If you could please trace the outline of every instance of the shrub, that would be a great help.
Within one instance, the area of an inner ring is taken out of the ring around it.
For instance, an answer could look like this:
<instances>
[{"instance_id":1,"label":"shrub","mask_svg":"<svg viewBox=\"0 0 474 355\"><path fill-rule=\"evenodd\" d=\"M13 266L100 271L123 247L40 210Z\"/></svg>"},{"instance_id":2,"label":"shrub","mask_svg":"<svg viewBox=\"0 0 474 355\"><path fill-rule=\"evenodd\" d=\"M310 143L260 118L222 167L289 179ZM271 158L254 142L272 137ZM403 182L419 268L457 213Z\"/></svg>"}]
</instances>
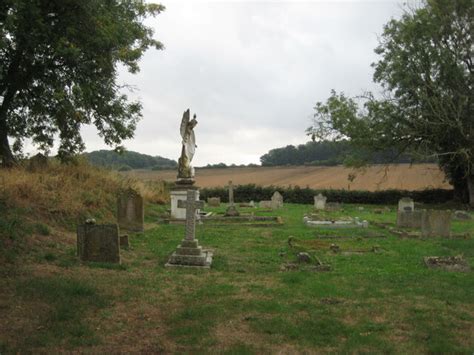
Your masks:
<instances>
[{"instance_id":1,"label":"shrub","mask_svg":"<svg viewBox=\"0 0 474 355\"><path fill-rule=\"evenodd\" d=\"M314 200L313 197L320 193L327 197L328 201L335 202L367 204L396 204L401 197L412 197L416 202L429 203L444 203L453 199L453 190L435 189L429 189L417 191L395 190L372 191L342 190L325 189L321 190L307 188L293 187L259 186L252 184L236 186L234 190L234 198L236 202L269 200L276 189L282 194L285 202L291 203L308 204L313 204ZM228 202L228 192L225 188L219 187L217 188L205 188L200 191L201 199L205 200L209 197L220 197L222 202Z\"/></svg>"}]
</instances>

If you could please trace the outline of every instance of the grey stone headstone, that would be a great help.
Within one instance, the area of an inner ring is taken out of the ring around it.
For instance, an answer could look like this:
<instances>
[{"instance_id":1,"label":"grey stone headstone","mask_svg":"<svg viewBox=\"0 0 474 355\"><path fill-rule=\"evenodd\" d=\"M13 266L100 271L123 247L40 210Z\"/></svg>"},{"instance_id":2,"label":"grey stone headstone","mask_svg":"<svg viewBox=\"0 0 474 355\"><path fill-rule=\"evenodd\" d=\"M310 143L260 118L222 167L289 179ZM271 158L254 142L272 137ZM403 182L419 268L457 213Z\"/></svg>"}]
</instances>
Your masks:
<instances>
[{"instance_id":1,"label":"grey stone headstone","mask_svg":"<svg viewBox=\"0 0 474 355\"><path fill-rule=\"evenodd\" d=\"M411 211L411 210L407 211L406 210L402 211L398 211L397 214L397 220L396 224L398 227L411 228L421 228L422 212L421 210L415 210Z\"/></svg>"},{"instance_id":2,"label":"grey stone headstone","mask_svg":"<svg viewBox=\"0 0 474 355\"><path fill-rule=\"evenodd\" d=\"M84 224L77 227L77 251L78 255L82 261L120 263L120 251L119 230L117 224L107 224L103 225L91 224Z\"/></svg>"},{"instance_id":3,"label":"grey stone headstone","mask_svg":"<svg viewBox=\"0 0 474 355\"><path fill-rule=\"evenodd\" d=\"M272 196L271 201L272 208L275 209L283 207L283 196L277 191L276 190Z\"/></svg>"},{"instance_id":4,"label":"grey stone headstone","mask_svg":"<svg viewBox=\"0 0 474 355\"><path fill-rule=\"evenodd\" d=\"M219 207L221 202L220 197L208 197L207 202L208 205L212 207Z\"/></svg>"},{"instance_id":5,"label":"grey stone headstone","mask_svg":"<svg viewBox=\"0 0 474 355\"><path fill-rule=\"evenodd\" d=\"M323 196L320 192L317 196L314 196L314 208L318 210L324 210L325 208L327 197Z\"/></svg>"},{"instance_id":6,"label":"grey stone headstone","mask_svg":"<svg viewBox=\"0 0 474 355\"><path fill-rule=\"evenodd\" d=\"M414 211L414 203L413 199L407 197L403 197L405 198L400 199L398 205L398 211Z\"/></svg>"},{"instance_id":7,"label":"grey stone headstone","mask_svg":"<svg viewBox=\"0 0 474 355\"><path fill-rule=\"evenodd\" d=\"M451 217L452 213L448 210L423 210L421 223L422 235L424 237L433 237L437 236L446 237L450 237L451 233Z\"/></svg>"},{"instance_id":8,"label":"grey stone headstone","mask_svg":"<svg viewBox=\"0 0 474 355\"><path fill-rule=\"evenodd\" d=\"M263 200L259 202L259 207L262 208L272 208L272 201L270 200Z\"/></svg>"},{"instance_id":9,"label":"grey stone headstone","mask_svg":"<svg viewBox=\"0 0 474 355\"><path fill-rule=\"evenodd\" d=\"M130 189L125 192L119 195L117 202L117 219L120 229L129 231L140 232L144 230L144 206L143 197L135 191Z\"/></svg>"}]
</instances>

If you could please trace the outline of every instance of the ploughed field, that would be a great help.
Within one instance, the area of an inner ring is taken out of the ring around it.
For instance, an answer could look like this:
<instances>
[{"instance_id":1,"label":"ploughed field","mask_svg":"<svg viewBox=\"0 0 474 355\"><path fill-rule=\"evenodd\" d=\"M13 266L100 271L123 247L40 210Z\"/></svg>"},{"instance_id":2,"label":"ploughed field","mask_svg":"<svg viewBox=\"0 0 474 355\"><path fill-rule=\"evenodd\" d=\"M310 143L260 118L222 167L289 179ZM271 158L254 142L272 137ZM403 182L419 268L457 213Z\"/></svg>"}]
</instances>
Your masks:
<instances>
[{"instance_id":1,"label":"ploughed field","mask_svg":"<svg viewBox=\"0 0 474 355\"><path fill-rule=\"evenodd\" d=\"M94 353L191 353L254 354L279 353L397 353L404 354L433 353L472 353L474 348L474 273L426 268L423 257L461 255L474 268L474 220L452 221L453 238L401 238L385 227L395 227L396 206L344 205L341 211L319 213L325 219L356 217L370 221L368 229L316 229L303 225L303 215L313 212L310 205L286 204L275 212L259 208L240 210L260 216L281 216L283 223L265 225L242 222L197 224L195 232L201 246L215 250L211 270L170 269L163 267L184 236L184 225L157 223L168 205L146 205L146 232L129 235L131 247L121 251L122 264L80 263L76 256L75 234L58 234L30 236L31 251L15 265L0 265L0 353ZM298 252L309 253L310 263L297 263ZM205 210L223 213L226 205Z\"/></svg>"},{"instance_id":2,"label":"ploughed field","mask_svg":"<svg viewBox=\"0 0 474 355\"><path fill-rule=\"evenodd\" d=\"M318 189L342 189L376 191L390 189L413 190L420 190L428 188L439 188L450 189L451 185L445 181L445 176L436 164L399 164L390 166L380 165L370 166L364 170L358 171L341 166L329 167L308 167L304 166L282 167L246 167L215 169L196 169L196 184L201 187L212 187L225 186L230 179L236 185L253 184L264 186L294 186L307 187ZM155 180L176 181L177 170L150 171L146 170L135 170L123 173L129 176L144 180ZM349 174L355 174L355 179L351 182L349 178Z\"/></svg>"}]
</instances>

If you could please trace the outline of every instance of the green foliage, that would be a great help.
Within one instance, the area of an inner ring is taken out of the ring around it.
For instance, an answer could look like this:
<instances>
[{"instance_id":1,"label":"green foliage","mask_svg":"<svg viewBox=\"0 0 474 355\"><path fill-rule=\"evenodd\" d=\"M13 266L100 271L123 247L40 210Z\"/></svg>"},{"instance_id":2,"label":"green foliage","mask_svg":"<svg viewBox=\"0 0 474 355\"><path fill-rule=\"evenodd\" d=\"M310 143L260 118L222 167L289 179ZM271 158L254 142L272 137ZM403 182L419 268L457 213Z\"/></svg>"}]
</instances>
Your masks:
<instances>
[{"instance_id":1,"label":"green foliage","mask_svg":"<svg viewBox=\"0 0 474 355\"><path fill-rule=\"evenodd\" d=\"M101 150L83 154L92 165L116 168L120 171L126 171L132 169L151 169L155 170L160 169L171 169L176 168L177 164L176 161L158 156L152 156L132 151L117 152L112 150Z\"/></svg>"},{"instance_id":2,"label":"green foliage","mask_svg":"<svg viewBox=\"0 0 474 355\"><path fill-rule=\"evenodd\" d=\"M453 190L431 189L416 191L394 190L371 191L349 190L337 190L301 188L297 186L293 187L258 186L253 184L234 186L234 198L236 202L241 202L269 200L275 191L279 191L284 196L284 201L289 203L310 204L314 204L314 196L321 193L327 197L328 201L335 202L351 203L370 204L396 204L403 197L412 197L416 202L429 203L444 203L453 199ZM200 198L205 201L209 197L220 197L222 202L228 202L228 190L219 186L218 188L204 188L200 190Z\"/></svg>"},{"instance_id":3,"label":"green foliage","mask_svg":"<svg viewBox=\"0 0 474 355\"><path fill-rule=\"evenodd\" d=\"M325 140L314 142L309 142L297 146L289 145L285 147L273 149L259 158L263 166L300 165L323 166L332 166L344 164L356 160L371 164L400 163L409 163L413 161L413 158L407 155L402 155L395 149L385 149L379 152L371 152L370 150L352 145L350 141L344 139L339 141L331 141ZM428 162L426 158L418 162Z\"/></svg>"},{"instance_id":4,"label":"green foliage","mask_svg":"<svg viewBox=\"0 0 474 355\"><path fill-rule=\"evenodd\" d=\"M474 88L472 84L474 76L474 66L472 62L472 43L474 4L473 0L428 0L420 8L408 10L399 20L392 19L385 27L378 47L374 50L382 58L373 65L375 71L373 79L382 86L383 94L379 100L369 93L357 99L333 92L325 103L316 103L314 123L307 133L319 138L350 139L353 144L376 151L392 148L401 153L407 152L413 155L436 156L441 167L450 179L458 194L467 199L469 189L471 202L474 206L474 129L473 122Z\"/></svg>"},{"instance_id":5,"label":"green foliage","mask_svg":"<svg viewBox=\"0 0 474 355\"><path fill-rule=\"evenodd\" d=\"M0 96L3 100L0 109L0 156L4 165L10 164L13 158L7 137L15 138L13 149L20 152L24 138L31 138L40 149L47 152L53 145L55 135L59 136L60 142L58 154L62 160L85 148L79 132L82 125L94 124L107 145L117 146L125 139L132 137L138 120L141 116L141 103L129 102L120 85L116 82L119 64L135 74L139 69L138 62L149 46L161 50L162 44L153 38L153 29L144 25L144 18L158 14L164 10L163 6L139 0L113 0L105 2L101 0L7 0L0 3Z\"/></svg>"}]
</instances>

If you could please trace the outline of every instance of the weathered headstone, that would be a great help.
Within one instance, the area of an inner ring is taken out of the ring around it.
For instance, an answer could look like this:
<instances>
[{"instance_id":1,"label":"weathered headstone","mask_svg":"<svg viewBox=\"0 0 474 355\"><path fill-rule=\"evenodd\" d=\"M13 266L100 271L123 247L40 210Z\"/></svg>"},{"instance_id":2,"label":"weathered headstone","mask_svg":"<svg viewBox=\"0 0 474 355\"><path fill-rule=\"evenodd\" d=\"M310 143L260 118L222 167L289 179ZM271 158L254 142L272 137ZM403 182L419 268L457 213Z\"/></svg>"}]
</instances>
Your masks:
<instances>
[{"instance_id":1,"label":"weathered headstone","mask_svg":"<svg viewBox=\"0 0 474 355\"><path fill-rule=\"evenodd\" d=\"M30 158L27 166L27 170L33 172L38 171L44 169L48 167L48 160L47 156L46 156L41 153L37 154L31 158Z\"/></svg>"},{"instance_id":2,"label":"weathered headstone","mask_svg":"<svg viewBox=\"0 0 474 355\"><path fill-rule=\"evenodd\" d=\"M469 213L469 212L461 210L458 210L454 212L454 218L457 220L472 220L472 216Z\"/></svg>"},{"instance_id":3,"label":"weathered headstone","mask_svg":"<svg viewBox=\"0 0 474 355\"><path fill-rule=\"evenodd\" d=\"M398 211L414 211L414 203L413 199L407 197L403 197L405 198L400 199L398 205Z\"/></svg>"},{"instance_id":4,"label":"weathered headstone","mask_svg":"<svg viewBox=\"0 0 474 355\"><path fill-rule=\"evenodd\" d=\"M420 210L407 211L399 211L401 210L397 211L397 219L396 223L397 227L412 228L421 228L422 213L424 213Z\"/></svg>"},{"instance_id":5,"label":"weathered headstone","mask_svg":"<svg viewBox=\"0 0 474 355\"><path fill-rule=\"evenodd\" d=\"M186 222L185 237L181 242L177 249L171 256L168 262L165 266L168 267L194 267L209 268L212 262L212 253L209 251L204 251L201 246L199 246L198 241L195 237L196 213L197 209L202 208L205 202L201 201L196 201L196 190L187 190L187 201L178 201L179 207L186 209Z\"/></svg>"},{"instance_id":6,"label":"weathered headstone","mask_svg":"<svg viewBox=\"0 0 474 355\"><path fill-rule=\"evenodd\" d=\"M220 197L208 197L207 202L208 205L212 207L219 207L220 205Z\"/></svg>"},{"instance_id":7,"label":"weathered headstone","mask_svg":"<svg viewBox=\"0 0 474 355\"><path fill-rule=\"evenodd\" d=\"M331 211L338 211L342 209L342 204L338 202L327 202L325 208L326 210Z\"/></svg>"},{"instance_id":8,"label":"weathered headstone","mask_svg":"<svg viewBox=\"0 0 474 355\"><path fill-rule=\"evenodd\" d=\"M84 224L77 227L77 253L82 261L116 263L120 263L120 251L119 230L117 224L107 224L103 225L89 224Z\"/></svg>"},{"instance_id":9,"label":"weathered headstone","mask_svg":"<svg viewBox=\"0 0 474 355\"><path fill-rule=\"evenodd\" d=\"M131 231L140 232L144 230L144 206L143 197L139 193L131 188L119 195L117 203L117 219L120 229L125 230Z\"/></svg>"},{"instance_id":10,"label":"weathered headstone","mask_svg":"<svg viewBox=\"0 0 474 355\"><path fill-rule=\"evenodd\" d=\"M119 241L120 239L120 247L128 248L130 246L129 243L129 239L128 235L121 235Z\"/></svg>"},{"instance_id":11,"label":"weathered headstone","mask_svg":"<svg viewBox=\"0 0 474 355\"><path fill-rule=\"evenodd\" d=\"M421 223L422 235L424 237L432 237L437 236L446 237L450 237L451 233L451 211L447 210L423 210Z\"/></svg>"},{"instance_id":12,"label":"weathered headstone","mask_svg":"<svg viewBox=\"0 0 474 355\"><path fill-rule=\"evenodd\" d=\"M323 196L320 192L317 196L314 196L314 208L318 210L324 210L325 208L327 197Z\"/></svg>"},{"instance_id":13,"label":"weathered headstone","mask_svg":"<svg viewBox=\"0 0 474 355\"><path fill-rule=\"evenodd\" d=\"M231 217L239 216L240 214L236 208L234 202L234 193L232 181L229 181L228 189L229 195L229 205L225 213L225 216L233 216Z\"/></svg>"},{"instance_id":14,"label":"weathered headstone","mask_svg":"<svg viewBox=\"0 0 474 355\"><path fill-rule=\"evenodd\" d=\"M272 205L272 209L277 209L283 207L283 196L277 191L275 191L271 199Z\"/></svg>"},{"instance_id":15,"label":"weathered headstone","mask_svg":"<svg viewBox=\"0 0 474 355\"><path fill-rule=\"evenodd\" d=\"M259 202L259 207L262 208L272 208L272 201L270 200L263 200Z\"/></svg>"}]
</instances>

